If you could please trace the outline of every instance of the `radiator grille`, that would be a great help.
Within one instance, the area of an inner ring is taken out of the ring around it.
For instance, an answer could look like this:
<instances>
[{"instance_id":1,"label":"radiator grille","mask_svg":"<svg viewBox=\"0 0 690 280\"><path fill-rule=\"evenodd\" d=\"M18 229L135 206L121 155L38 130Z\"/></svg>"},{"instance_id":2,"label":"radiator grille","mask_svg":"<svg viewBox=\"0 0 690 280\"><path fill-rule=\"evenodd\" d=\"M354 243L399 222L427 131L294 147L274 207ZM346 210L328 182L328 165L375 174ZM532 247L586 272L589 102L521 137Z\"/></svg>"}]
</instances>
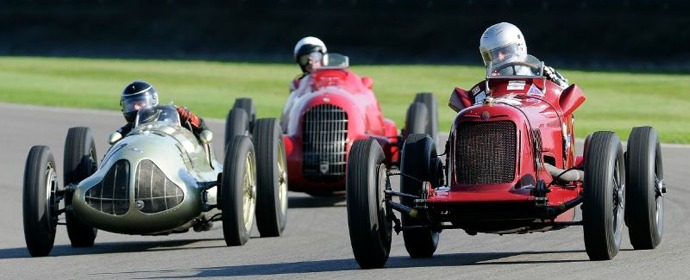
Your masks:
<instances>
[{"instance_id":1,"label":"radiator grille","mask_svg":"<svg viewBox=\"0 0 690 280\"><path fill-rule=\"evenodd\" d=\"M303 122L303 145L304 157L303 168L305 178L312 180L324 182L330 182L337 181L343 178L345 174L346 160L346 153L348 126L348 117L346 112L340 108L329 104L315 106L304 115Z\"/></svg>"},{"instance_id":2,"label":"radiator grille","mask_svg":"<svg viewBox=\"0 0 690 280\"><path fill-rule=\"evenodd\" d=\"M129 178L130 166L128 162L124 160L119 160L110 169L101 182L85 192L85 200L88 205L102 212L113 215L123 215L129 210Z\"/></svg>"},{"instance_id":3,"label":"radiator grille","mask_svg":"<svg viewBox=\"0 0 690 280\"><path fill-rule=\"evenodd\" d=\"M514 123L510 121L499 121L497 122L461 122L457 129L457 138L455 150L455 156L456 180L461 184L487 184L511 182L514 178L516 161L516 128Z\"/></svg>"},{"instance_id":4,"label":"radiator grille","mask_svg":"<svg viewBox=\"0 0 690 280\"><path fill-rule=\"evenodd\" d=\"M165 176L165 175L151 160L142 160L137 168L136 174L135 197L135 201L139 210L144 213L157 213L174 207L180 204L184 198L184 193L182 189Z\"/></svg>"}]
</instances>

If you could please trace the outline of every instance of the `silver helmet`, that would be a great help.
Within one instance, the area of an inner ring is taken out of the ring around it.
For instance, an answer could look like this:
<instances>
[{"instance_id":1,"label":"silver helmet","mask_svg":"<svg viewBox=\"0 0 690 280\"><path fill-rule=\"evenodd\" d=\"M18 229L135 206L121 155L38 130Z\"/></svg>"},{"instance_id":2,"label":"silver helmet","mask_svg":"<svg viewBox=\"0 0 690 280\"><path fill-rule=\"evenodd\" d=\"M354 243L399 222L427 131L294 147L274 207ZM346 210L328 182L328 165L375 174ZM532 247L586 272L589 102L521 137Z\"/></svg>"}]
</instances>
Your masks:
<instances>
[{"instance_id":1,"label":"silver helmet","mask_svg":"<svg viewBox=\"0 0 690 280\"><path fill-rule=\"evenodd\" d=\"M485 66L488 66L491 61L493 66L499 66L506 63L516 61L524 61L527 55L527 49L525 40L523 35L519 28L512 24L505 22L501 22L488 27L481 36L479 49Z\"/></svg>"}]
</instances>

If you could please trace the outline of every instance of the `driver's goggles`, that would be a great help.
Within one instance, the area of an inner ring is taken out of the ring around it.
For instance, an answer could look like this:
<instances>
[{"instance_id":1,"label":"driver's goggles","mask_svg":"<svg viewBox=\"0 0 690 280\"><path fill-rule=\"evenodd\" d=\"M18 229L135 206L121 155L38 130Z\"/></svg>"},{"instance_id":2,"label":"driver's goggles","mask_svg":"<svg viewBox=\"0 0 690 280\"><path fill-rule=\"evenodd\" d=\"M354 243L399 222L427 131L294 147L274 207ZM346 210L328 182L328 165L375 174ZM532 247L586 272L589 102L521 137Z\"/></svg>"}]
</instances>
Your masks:
<instances>
[{"instance_id":1,"label":"driver's goggles","mask_svg":"<svg viewBox=\"0 0 690 280\"><path fill-rule=\"evenodd\" d=\"M137 111L143 108L147 108L152 106L155 105L155 101L152 96L148 95L142 95L144 96L132 97L126 98L123 102L123 106L124 112L132 112Z\"/></svg>"},{"instance_id":2,"label":"driver's goggles","mask_svg":"<svg viewBox=\"0 0 690 280\"><path fill-rule=\"evenodd\" d=\"M518 49L518 44L510 44L502 47L495 48L487 52L483 52L482 55L485 65L488 65L489 62L493 62L495 64L509 59L517 55Z\"/></svg>"},{"instance_id":3,"label":"driver's goggles","mask_svg":"<svg viewBox=\"0 0 690 280\"><path fill-rule=\"evenodd\" d=\"M311 53L303 55L298 58L298 61L300 65L306 65L310 63L311 62L312 63L317 61L321 61L322 57L323 59L323 54L319 52L311 52Z\"/></svg>"}]
</instances>

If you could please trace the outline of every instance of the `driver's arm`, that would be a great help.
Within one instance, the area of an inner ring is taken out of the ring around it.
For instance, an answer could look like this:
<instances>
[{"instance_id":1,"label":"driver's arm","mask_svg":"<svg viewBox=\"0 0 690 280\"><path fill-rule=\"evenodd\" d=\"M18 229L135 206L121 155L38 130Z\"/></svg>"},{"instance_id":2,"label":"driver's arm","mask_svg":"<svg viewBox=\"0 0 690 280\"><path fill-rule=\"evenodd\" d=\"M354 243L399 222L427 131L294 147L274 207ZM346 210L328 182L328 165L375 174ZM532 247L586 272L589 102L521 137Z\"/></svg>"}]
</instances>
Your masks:
<instances>
[{"instance_id":1,"label":"driver's arm","mask_svg":"<svg viewBox=\"0 0 690 280\"><path fill-rule=\"evenodd\" d=\"M199 117L195 114L185 107L176 107L178 114L179 114L181 123L185 124L188 123L192 126L192 130L195 134L199 134L204 130L209 130L203 119Z\"/></svg>"},{"instance_id":2,"label":"driver's arm","mask_svg":"<svg viewBox=\"0 0 690 280\"><path fill-rule=\"evenodd\" d=\"M557 71L552 67L544 65L544 76L549 80L557 84L561 87L565 88L569 86L569 81Z\"/></svg>"},{"instance_id":3,"label":"driver's arm","mask_svg":"<svg viewBox=\"0 0 690 280\"><path fill-rule=\"evenodd\" d=\"M133 123L128 123L126 124L120 128L115 131L117 132L124 136L128 134L132 129L134 125Z\"/></svg>"},{"instance_id":4,"label":"driver's arm","mask_svg":"<svg viewBox=\"0 0 690 280\"><path fill-rule=\"evenodd\" d=\"M111 145L119 141L131 131L134 125L133 123L127 123L127 124L118 129L110 134L109 137L108 141Z\"/></svg>"}]
</instances>

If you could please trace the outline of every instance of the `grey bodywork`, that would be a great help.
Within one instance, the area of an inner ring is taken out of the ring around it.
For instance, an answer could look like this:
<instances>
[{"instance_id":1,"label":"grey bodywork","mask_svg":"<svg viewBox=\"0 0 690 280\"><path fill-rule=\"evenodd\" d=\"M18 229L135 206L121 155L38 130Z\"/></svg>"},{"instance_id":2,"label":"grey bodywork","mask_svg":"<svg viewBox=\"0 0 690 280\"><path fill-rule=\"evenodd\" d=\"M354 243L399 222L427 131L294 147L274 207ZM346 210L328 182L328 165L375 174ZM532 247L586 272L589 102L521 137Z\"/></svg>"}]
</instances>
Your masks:
<instances>
[{"instance_id":1,"label":"grey bodywork","mask_svg":"<svg viewBox=\"0 0 690 280\"><path fill-rule=\"evenodd\" d=\"M222 165L217 161L210 145L197 139L191 131L181 125L175 107L169 105L155 107L150 111L142 111L137 118L136 125L132 131L109 149L105 155L98 170L75 186L71 206L75 216L89 225L99 229L119 233L145 235L152 235L184 232L193 227L197 230L210 228L211 222L220 219L221 211L216 207L217 201L218 176L223 170ZM143 174L138 168L143 163L156 166L150 170L157 170L157 174ZM157 211L141 211L147 208L147 203L155 204L152 201L160 201ZM124 177L120 169L112 171L118 163L122 166L128 166L129 170ZM151 186L146 195L138 186L147 185ZM150 178L150 182L139 182L136 178ZM155 190L163 188L163 195L155 194ZM116 211L114 206L107 204L119 205L120 209ZM166 188L175 192L165 193ZM117 201L117 195L124 195ZM148 199L136 198L144 196ZM105 185L112 186L109 190Z\"/></svg>"}]
</instances>

